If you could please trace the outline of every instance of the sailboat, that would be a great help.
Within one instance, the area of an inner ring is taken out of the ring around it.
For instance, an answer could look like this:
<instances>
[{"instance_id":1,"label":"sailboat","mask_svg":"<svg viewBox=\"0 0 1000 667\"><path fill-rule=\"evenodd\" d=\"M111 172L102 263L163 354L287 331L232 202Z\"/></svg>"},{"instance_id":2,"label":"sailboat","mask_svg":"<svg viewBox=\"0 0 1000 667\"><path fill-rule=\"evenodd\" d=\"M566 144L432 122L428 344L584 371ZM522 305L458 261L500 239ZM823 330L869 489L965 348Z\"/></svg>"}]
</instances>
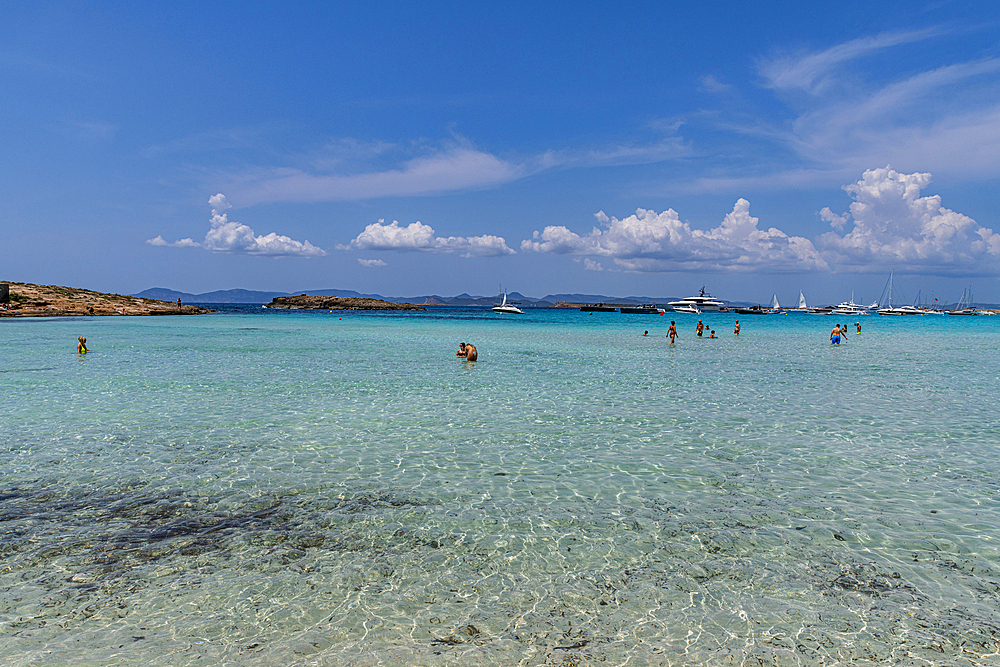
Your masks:
<instances>
[{"instance_id":1,"label":"sailboat","mask_svg":"<svg viewBox=\"0 0 1000 667\"><path fill-rule=\"evenodd\" d=\"M948 314L961 315L976 315L980 313L973 305L971 285L970 287L963 291L963 294L955 310L947 311Z\"/></svg>"},{"instance_id":2,"label":"sailboat","mask_svg":"<svg viewBox=\"0 0 1000 667\"><path fill-rule=\"evenodd\" d=\"M768 310L768 314L787 314L788 311L782 310L775 293L773 293L771 302L770 306Z\"/></svg>"},{"instance_id":3,"label":"sailboat","mask_svg":"<svg viewBox=\"0 0 1000 667\"><path fill-rule=\"evenodd\" d=\"M503 296L502 303L493 306L492 310L493 312L513 314L523 314L523 310L512 304L508 304L507 299L507 294L505 290L501 291Z\"/></svg>"},{"instance_id":4,"label":"sailboat","mask_svg":"<svg viewBox=\"0 0 1000 667\"><path fill-rule=\"evenodd\" d=\"M887 289L887 296L884 306L878 308L876 312L880 315L895 315L893 316L905 315L924 314L919 308L911 306L893 307L892 302L893 272L891 270L886 289L884 287L883 294L885 295Z\"/></svg>"}]
</instances>

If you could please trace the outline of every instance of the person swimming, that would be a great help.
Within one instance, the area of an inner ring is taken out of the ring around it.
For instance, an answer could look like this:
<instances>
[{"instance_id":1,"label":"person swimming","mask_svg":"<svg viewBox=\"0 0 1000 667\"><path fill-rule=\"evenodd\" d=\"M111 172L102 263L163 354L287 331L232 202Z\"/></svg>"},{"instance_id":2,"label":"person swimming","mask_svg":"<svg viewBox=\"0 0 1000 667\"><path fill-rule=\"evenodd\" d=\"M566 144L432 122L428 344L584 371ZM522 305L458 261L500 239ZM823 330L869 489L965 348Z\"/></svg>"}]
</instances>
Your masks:
<instances>
[{"instance_id":1,"label":"person swimming","mask_svg":"<svg viewBox=\"0 0 1000 667\"><path fill-rule=\"evenodd\" d=\"M712 339L713 339L717 336L715 336L715 331L711 329L709 338Z\"/></svg>"},{"instance_id":2,"label":"person swimming","mask_svg":"<svg viewBox=\"0 0 1000 667\"><path fill-rule=\"evenodd\" d=\"M88 348L86 346L86 338L82 336L78 336L78 341L77 350L78 354L85 354L88 352Z\"/></svg>"}]
</instances>

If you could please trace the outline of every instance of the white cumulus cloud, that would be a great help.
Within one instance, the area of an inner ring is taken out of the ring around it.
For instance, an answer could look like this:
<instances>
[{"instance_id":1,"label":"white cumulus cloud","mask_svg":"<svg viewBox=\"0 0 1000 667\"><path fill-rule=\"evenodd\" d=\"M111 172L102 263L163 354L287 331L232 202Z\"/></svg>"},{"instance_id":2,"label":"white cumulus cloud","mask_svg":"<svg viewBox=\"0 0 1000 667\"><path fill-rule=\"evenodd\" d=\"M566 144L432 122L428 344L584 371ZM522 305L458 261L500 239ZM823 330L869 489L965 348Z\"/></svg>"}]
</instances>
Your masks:
<instances>
[{"instance_id":1,"label":"white cumulus cloud","mask_svg":"<svg viewBox=\"0 0 1000 667\"><path fill-rule=\"evenodd\" d=\"M355 250L457 252L466 257L477 256L496 256L514 254L515 251L508 247L503 237L488 235L469 237L436 237L433 228L418 221L402 226L395 220L386 225L383 218L376 223L368 224L361 233L347 245L337 246L342 250L357 249Z\"/></svg>"},{"instance_id":2,"label":"white cumulus cloud","mask_svg":"<svg viewBox=\"0 0 1000 667\"><path fill-rule=\"evenodd\" d=\"M842 230L850 218L848 215L840 215L836 214L828 207L824 207L820 212L821 219L830 224L835 229Z\"/></svg>"},{"instance_id":3,"label":"white cumulus cloud","mask_svg":"<svg viewBox=\"0 0 1000 667\"><path fill-rule=\"evenodd\" d=\"M371 268L387 266L387 263L380 259L368 259L358 258L358 262L363 266Z\"/></svg>"},{"instance_id":4,"label":"white cumulus cloud","mask_svg":"<svg viewBox=\"0 0 1000 667\"><path fill-rule=\"evenodd\" d=\"M853 220L853 228L847 233L828 232L817 239L817 244L827 259L840 269L861 271L890 268L945 275L994 274L1000 272L1000 236L967 216L944 207L939 195L920 197L921 191L931 183L931 173L904 174L887 167L865 171L861 180L844 187L854 200L848 213L841 216L829 212L830 222Z\"/></svg>"},{"instance_id":5,"label":"white cumulus cloud","mask_svg":"<svg viewBox=\"0 0 1000 667\"><path fill-rule=\"evenodd\" d=\"M178 247L200 247L214 252L277 256L297 256L310 257L327 255L325 251L307 241L296 241L287 236L272 233L258 236L251 227L235 221L230 221L225 211L231 207L223 194L219 193L209 198L209 203L212 208L212 216L210 220L210 228L205 237L204 241L200 243L188 238L171 243L164 240L160 235L147 241L150 245Z\"/></svg>"},{"instance_id":6,"label":"white cumulus cloud","mask_svg":"<svg viewBox=\"0 0 1000 667\"><path fill-rule=\"evenodd\" d=\"M749 201L740 198L718 227L708 230L693 229L672 209L659 213L641 208L625 219L610 218L602 211L595 216L603 228L596 227L588 234L582 236L563 226L548 226L521 243L521 250L540 252L611 258L618 266L631 271L727 270L784 272L789 271L828 270L828 266L808 239L788 235L774 227L766 230L757 229L758 219L749 215Z\"/></svg>"}]
</instances>

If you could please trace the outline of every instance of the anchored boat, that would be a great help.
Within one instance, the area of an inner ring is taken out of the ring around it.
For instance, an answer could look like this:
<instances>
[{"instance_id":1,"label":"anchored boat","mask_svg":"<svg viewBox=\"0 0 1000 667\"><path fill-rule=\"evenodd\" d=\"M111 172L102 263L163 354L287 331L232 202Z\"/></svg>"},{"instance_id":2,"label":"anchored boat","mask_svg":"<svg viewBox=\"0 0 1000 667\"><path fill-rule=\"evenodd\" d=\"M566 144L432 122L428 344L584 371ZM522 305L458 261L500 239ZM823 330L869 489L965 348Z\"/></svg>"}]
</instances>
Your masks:
<instances>
[{"instance_id":1,"label":"anchored boat","mask_svg":"<svg viewBox=\"0 0 1000 667\"><path fill-rule=\"evenodd\" d=\"M493 312L513 314L523 314L523 311L514 304L508 304L506 291L503 291L503 295L502 302L492 307Z\"/></svg>"},{"instance_id":2,"label":"anchored boat","mask_svg":"<svg viewBox=\"0 0 1000 667\"><path fill-rule=\"evenodd\" d=\"M671 308L678 312L719 312L728 311L724 302L706 293L704 286L700 290L700 295L687 297L681 300L667 303ZM691 310L690 307L694 307L696 310Z\"/></svg>"}]
</instances>

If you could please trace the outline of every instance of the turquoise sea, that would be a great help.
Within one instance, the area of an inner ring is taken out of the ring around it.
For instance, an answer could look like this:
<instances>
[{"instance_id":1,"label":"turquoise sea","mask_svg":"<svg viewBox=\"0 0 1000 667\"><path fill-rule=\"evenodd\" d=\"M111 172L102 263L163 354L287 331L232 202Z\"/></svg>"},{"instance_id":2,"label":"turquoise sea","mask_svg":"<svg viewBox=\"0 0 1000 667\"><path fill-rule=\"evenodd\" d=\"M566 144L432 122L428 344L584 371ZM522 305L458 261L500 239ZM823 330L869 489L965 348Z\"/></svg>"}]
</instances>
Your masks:
<instances>
[{"instance_id":1,"label":"turquoise sea","mask_svg":"<svg viewBox=\"0 0 1000 667\"><path fill-rule=\"evenodd\" d=\"M833 348L827 338L838 316L741 316L742 334L733 337L733 314L702 315L719 339L696 339L694 315L639 316L552 309L505 317L485 310L440 309L418 314L295 312L236 308L208 316L0 320L0 663L8 667L34 665L1000 665L1000 317L864 317L862 333ZM479 347L476 364L453 357L460 340ZM682 334L674 348L663 337L672 318ZM76 336L86 335L91 353L75 354Z\"/></svg>"}]
</instances>

